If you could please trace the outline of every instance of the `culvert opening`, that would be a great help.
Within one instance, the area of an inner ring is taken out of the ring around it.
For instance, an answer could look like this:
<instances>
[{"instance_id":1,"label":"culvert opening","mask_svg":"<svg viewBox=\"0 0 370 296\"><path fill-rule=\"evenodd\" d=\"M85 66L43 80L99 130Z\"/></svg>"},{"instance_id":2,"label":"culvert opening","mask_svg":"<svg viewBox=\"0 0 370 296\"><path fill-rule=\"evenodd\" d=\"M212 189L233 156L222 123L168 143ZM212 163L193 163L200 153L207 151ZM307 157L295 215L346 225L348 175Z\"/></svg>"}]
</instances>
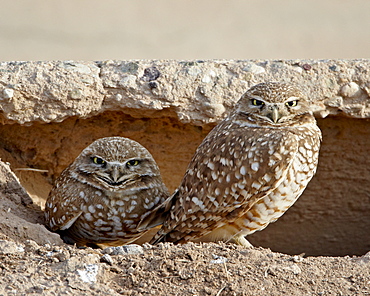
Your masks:
<instances>
[{"instance_id":1,"label":"culvert opening","mask_svg":"<svg viewBox=\"0 0 370 296\"><path fill-rule=\"evenodd\" d=\"M364 255L370 248L370 221L369 217L370 211L370 160L367 155L370 142L370 122L365 120L331 117L317 121L323 133L323 141L320 153L318 172L297 202L276 222L271 224L264 230L247 237L254 246L267 247L274 251L290 254L304 253L308 256L329 256ZM134 118L121 112L106 112L88 119L70 118L60 123L41 124L37 123L30 126L24 126L16 124L0 126L1 147L0 156L2 160L11 163L11 168L34 168L48 171L47 173L23 170L15 171L24 187L30 192L36 204L42 205L51 187L52 182L60 173L85 147L98 138L117 135L127 137L138 141L150 151L159 165L165 182L171 192L179 183L196 148L214 125L200 127L182 123L173 118Z\"/></svg>"}]
</instances>

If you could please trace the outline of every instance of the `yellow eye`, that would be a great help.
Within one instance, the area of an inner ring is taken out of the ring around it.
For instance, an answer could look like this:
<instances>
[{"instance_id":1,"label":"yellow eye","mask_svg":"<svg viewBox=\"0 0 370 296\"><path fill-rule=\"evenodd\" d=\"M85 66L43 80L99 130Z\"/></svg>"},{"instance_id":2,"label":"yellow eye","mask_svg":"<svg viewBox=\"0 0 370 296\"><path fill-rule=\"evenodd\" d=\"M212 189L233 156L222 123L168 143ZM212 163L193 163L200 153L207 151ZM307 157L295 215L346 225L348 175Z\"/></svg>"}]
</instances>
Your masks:
<instances>
[{"instance_id":1,"label":"yellow eye","mask_svg":"<svg viewBox=\"0 0 370 296\"><path fill-rule=\"evenodd\" d=\"M257 106L263 106L264 104L264 102L260 100L255 99L251 99L251 101L252 105Z\"/></svg>"},{"instance_id":2,"label":"yellow eye","mask_svg":"<svg viewBox=\"0 0 370 296\"><path fill-rule=\"evenodd\" d=\"M286 106L290 107L294 107L297 106L298 102L298 100L292 100L294 101L290 101L285 103L286 105Z\"/></svg>"},{"instance_id":3,"label":"yellow eye","mask_svg":"<svg viewBox=\"0 0 370 296\"><path fill-rule=\"evenodd\" d=\"M137 166L139 164L139 160L133 159L135 160L129 160L126 164L127 167L133 166Z\"/></svg>"},{"instance_id":4,"label":"yellow eye","mask_svg":"<svg viewBox=\"0 0 370 296\"><path fill-rule=\"evenodd\" d=\"M99 157L93 157L92 159L93 163L97 164L102 165L106 164L106 161Z\"/></svg>"}]
</instances>

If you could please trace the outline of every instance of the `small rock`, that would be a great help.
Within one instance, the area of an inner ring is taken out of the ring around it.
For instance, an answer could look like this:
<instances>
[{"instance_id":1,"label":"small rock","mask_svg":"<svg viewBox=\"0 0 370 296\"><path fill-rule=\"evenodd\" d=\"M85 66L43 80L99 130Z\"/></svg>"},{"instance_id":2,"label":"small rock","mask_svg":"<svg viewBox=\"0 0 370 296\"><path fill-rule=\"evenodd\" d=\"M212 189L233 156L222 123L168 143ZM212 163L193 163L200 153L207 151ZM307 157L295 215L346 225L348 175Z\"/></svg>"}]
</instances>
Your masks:
<instances>
[{"instance_id":1,"label":"small rock","mask_svg":"<svg viewBox=\"0 0 370 296\"><path fill-rule=\"evenodd\" d=\"M320 118L326 118L330 113L330 111L328 110L320 110L322 111L318 111L317 114Z\"/></svg>"},{"instance_id":2,"label":"small rock","mask_svg":"<svg viewBox=\"0 0 370 296\"><path fill-rule=\"evenodd\" d=\"M341 97L336 97L332 98L326 101L325 104L326 105L330 107L339 107L343 105L343 98Z\"/></svg>"},{"instance_id":3,"label":"small rock","mask_svg":"<svg viewBox=\"0 0 370 296\"><path fill-rule=\"evenodd\" d=\"M208 75L205 75L202 79L203 84L204 83L208 83L212 82L212 78Z\"/></svg>"},{"instance_id":4,"label":"small rock","mask_svg":"<svg viewBox=\"0 0 370 296\"><path fill-rule=\"evenodd\" d=\"M206 114L210 116L211 117L217 117L215 118L222 116L225 112L226 110L223 104L217 103L204 103L203 108L205 110Z\"/></svg>"},{"instance_id":5,"label":"small rock","mask_svg":"<svg viewBox=\"0 0 370 296\"><path fill-rule=\"evenodd\" d=\"M103 262L110 264L108 265L113 265L114 262L112 258L109 254L105 254L101 257L100 261Z\"/></svg>"},{"instance_id":6,"label":"small rock","mask_svg":"<svg viewBox=\"0 0 370 296\"><path fill-rule=\"evenodd\" d=\"M99 266L96 264L85 265L85 269L81 270L77 270L77 272L83 282L90 283L94 283L96 282L99 269Z\"/></svg>"},{"instance_id":7,"label":"small rock","mask_svg":"<svg viewBox=\"0 0 370 296\"><path fill-rule=\"evenodd\" d=\"M261 67L262 66L258 66L255 64L249 64L243 68L243 71L250 72L254 74L261 74L265 72L265 68Z\"/></svg>"},{"instance_id":8,"label":"small rock","mask_svg":"<svg viewBox=\"0 0 370 296\"><path fill-rule=\"evenodd\" d=\"M16 244L15 242L3 240L0 240L0 254L12 254L21 253L25 251L23 246Z\"/></svg>"},{"instance_id":9,"label":"small rock","mask_svg":"<svg viewBox=\"0 0 370 296\"><path fill-rule=\"evenodd\" d=\"M144 252L142 247L138 245L132 244L130 245L121 246L115 247L111 247L105 248L102 252L103 254L116 255L130 255L143 254Z\"/></svg>"},{"instance_id":10,"label":"small rock","mask_svg":"<svg viewBox=\"0 0 370 296\"><path fill-rule=\"evenodd\" d=\"M121 94L116 94L116 96L115 96L117 101L121 101L123 97L122 96Z\"/></svg>"},{"instance_id":11,"label":"small rock","mask_svg":"<svg viewBox=\"0 0 370 296\"><path fill-rule=\"evenodd\" d=\"M311 70L312 66L306 63L307 64L303 64L302 67L303 69L307 71L310 70Z\"/></svg>"},{"instance_id":12,"label":"small rock","mask_svg":"<svg viewBox=\"0 0 370 296\"><path fill-rule=\"evenodd\" d=\"M303 69L299 66L295 66L291 68L293 69L292 70L296 71L294 72L302 73L303 71Z\"/></svg>"},{"instance_id":13,"label":"small rock","mask_svg":"<svg viewBox=\"0 0 370 296\"><path fill-rule=\"evenodd\" d=\"M121 65L121 71L125 73L129 73L134 75L137 74L139 67L139 65L135 62L129 62Z\"/></svg>"},{"instance_id":14,"label":"small rock","mask_svg":"<svg viewBox=\"0 0 370 296\"><path fill-rule=\"evenodd\" d=\"M69 259L70 257L70 253L67 251L61 250L63 251L55 252L54 254L54 258L58 259L60 261L58 262L63 262Z\"/></svg>"},{"instance_id":15,"label":"small rock","mask_svg":"<svg viewBox=\"0 0 370 296\"><path fill-rule=\"evenodd\" d=\"M128 76L124 76L119 82L118 85L123 87L124 88L133 88L133 89L137 87L137 83L136 82L137 77L134 75L126 75Z\"/></svg>"},{"instance_id":16,"label":"small rock","mask_svg":"<svg viewBox=\"0 0 370 296\"><path fill-rule=\"evenodd\" d=\"M302 272L299 266L295 264L288 267L282 269L284 269L284 270L293 272L294 275L297 275L301 273Z\"/></svg>"},{"instance_id":17,"label":"small rock","mask_svg":"<svg viewBox=\"0 0 370 296\"><path fill-rule=\"evenodd\" d=\"M152 81L148 83L148 85L151 89L155 89L158 88L158 83L154 81Z\"/></svg>"},{"instance_id":18,"label":"small rock","mask_svg":"<svg viewBox=\"0 0 370 296\"><path fill-rule=\"evenodd\" d=\"M355 82L351 82L343 86L342 87L340 91L342 95L342 96L347 97L354 97L359 94L360 90L360 86L356 83Z\"/></svg>"},{"instance_id":19,"label":"small rock","mask_svg":"<svg viewBox=\"0 0 370 296\"><path fill-rule=\"evenodd\" d=\"M26 240L25 245L25 249L28 251L34 252L35 251L39 249L40 249L40 247L35 241L31 240Z\"/></svg>"},{"instance_id":20,"label":"small rock","mask_svg":"<svg viewBox=\"0 0 370 296\"><path fill-rule=\"evenodd\" d=\"M331 65L333 66L329 66L329 69L332 71L337 72L338 70L338 66L336 65Z\"/></svg>"},{"instance_id":21,"label":"small rock","mask_svg":"<svg viewBox=\"0 0 370 296\"><path fill-rule=\"evenodd\" d=\"M188 74L192 76L196 76L200 74L201 72L202 74L202 70L198 67L194 66L196 67L193 66L191 67L190 67L186 70Z\"/></svg>"},{"instance_id":22,"label":"small rock","mask_svg":"<svg viewBox=\"0 0 370 296\"><path fill-rule=\"evenodd\" d=\"M14 95L14 90L12 89L7 88L3 90L3 96L5 99L9 99L13 97Z\"/></svg>"},{"instance_id":23,"label":"small rock","mask_svg":"<svg viewBox=\"0 0 370 296\"><path fill-rule=\"evenodd\" d=\"M296 255L292 257L292 261L296 263L299 263L304 261L304 258L302 256Z\"/></svg>"},{"instance_id":24,"label":"small rock","mask_svg":"<svg viewBox=\"0 0 370 296\"><path fill-rule=\"evenodd\" d=\"M69 90L69 95L71 99L80 99L82 96L83 95L81 90L76 88L74 89L70 91Z\"/></svg>"},{"instance_id":25,"label":"small rock","mask_svg":"<svg viewBox=\"0 0 370 296\"><path fill-rule=\"evenodd\" d=\"M358 258L351 259L355 262L361 264L370 264L370 252L367 252L366 254Z\"/></svg>"},{"instance_id":26,"label":"small rock","mask_svg":"<svg viewBox=\"0 0 370 296\"><path fill-rule=\"evenodd\" d=\"M215 260L211 260L210 263L213 264L222 264L227 262L228 260L228 259L222 256L220 256L212 254L212 255L214 259Z\"/></svg>"},{"instance_id":27,"label":"small rock","mask_svg":"<svg viewBox=\"0 0 370 296\"><path fill-rule=\"evenodd\" d=\"M76 63L72 61L70 62L64 62L64 64L63 65L65 69L77 72L84 74L90 74L92 72L89 66L82 64Z\"/></svg>"},{"instance_id":28,"label":"small rock","mask_svg":"<svg viewBox=\"0 0 370 296\"><path fill-rule=\"evenodd\" d=\"M267 272L267 273L272 275L276 275L280 272L284 273L288 272L292 272L295 275L297 275L301 273L302 272L300 268L297 264L293 264L289 266L284 266L274 265L270 266Z\"/></svg>"},{"instance_id":29,"label":"small rock","mask_svg":"<svg viewBox=\"0 0 370 296\"><path fill-rule=\"evenodd\" d=\"M158 67L153 66L153 67L146 68L144 71L144 74L142 78L141 79L148 82L158 79L161 73L160 72L157 68Z\"/></svg>"}]
</instances>

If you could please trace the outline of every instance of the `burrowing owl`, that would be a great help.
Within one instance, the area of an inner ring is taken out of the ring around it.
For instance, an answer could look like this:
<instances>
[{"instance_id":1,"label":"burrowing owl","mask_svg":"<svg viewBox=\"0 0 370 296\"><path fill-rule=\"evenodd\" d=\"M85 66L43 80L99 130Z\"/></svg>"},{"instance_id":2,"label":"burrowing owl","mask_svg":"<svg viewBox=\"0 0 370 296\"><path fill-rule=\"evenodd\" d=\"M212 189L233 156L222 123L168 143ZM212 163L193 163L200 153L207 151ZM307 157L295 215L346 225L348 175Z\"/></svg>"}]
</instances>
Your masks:
<instances>
[{"instance_id":1,"label":"burrowing owl","mask_svg":"<svg viewBox=\"0 0 370 296\"><path fill-rule=\"evenodd\" d=\"M284 83L270 82L256 85L246 92L237 103L231 114L213 129L198 148L177 191L152 216L141 222L144 227L161 223L161 214L164 218L163 226L151 242L183 242L202 240L232 240L247 247L251 246L244 236L265 228L268 224L277 220L300 196L315 173L317 166L321 134L309 106L310 102L298 88L290 84Z\"/></svg>"},{"instance_id":2,"label":"burrowing owl","mask_svg":"<svg viewBox=\"0 0 370 296\"><path fill-rule=\"evenodd\" d=\"M75 244L79 246L110 246L121 245L132 242L145 233L147 229L139 231L137 227L138 222L151 210L164 201L169 195L166 187L162 181L158 166L149 152L137 142L126 138L118 137L110 137L97 140L83 150L71 165L64 170L51 191L45 205L45 213L46 225L50 230L58 232L66 243Z\"/></svg>"}]
</instances>

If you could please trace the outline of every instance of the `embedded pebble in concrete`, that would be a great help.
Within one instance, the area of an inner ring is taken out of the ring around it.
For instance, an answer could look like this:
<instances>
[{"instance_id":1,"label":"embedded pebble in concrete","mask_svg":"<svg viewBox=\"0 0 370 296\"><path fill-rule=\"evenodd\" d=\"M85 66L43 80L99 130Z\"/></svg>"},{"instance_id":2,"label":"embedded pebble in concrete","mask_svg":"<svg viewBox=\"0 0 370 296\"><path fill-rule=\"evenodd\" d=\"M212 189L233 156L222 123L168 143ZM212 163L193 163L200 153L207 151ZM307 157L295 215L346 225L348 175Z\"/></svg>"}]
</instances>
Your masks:
<instances>
[{"instance_id":1,"label":"embedded pebble in concrete","mask_svg":"<svg viewBox=\"0 0 370 296\"><path fill-rule=\"evenodd\" d=\"M12 89L7 88L3 90L3 98L8 99L13 97L14 95L14 90Z\"/></svg>"},{"instance_id":2,"label":"embedded pebble in concrete","mask_svg":"<svg viewBox=\"0 0 370 296\"><path fill-rule=\"evenodd\" d=\"M253 73L254 74L261 74L265 72L266 70L262 67L255 64L249 64L243 68L244 71Z\"/></svg>"},{"instance_id":3,"label":"embedded pebble in concrete","mask_svg":"<svg viewBox=\"0 0 370 296\"><path fill-rule=\"evenodd\" d=\"M325 105L332 107L339 107L343 105L343 98L338 96L339 97L335 97L330 99L325 102Z\"/></svg>"},{"instance_id":4,"label":"embedded pebble in concrete","mask_svg":"<svg viewBox=\"0 0 370 296\"><path fill-rule=\"evenodd\" d=\"M360 88L360 87L357 83L353 82L351 82L343 86L342 87L340 91L343 96L346 97L353 97L359 94Z\"/></svg>"}]
</instances>

